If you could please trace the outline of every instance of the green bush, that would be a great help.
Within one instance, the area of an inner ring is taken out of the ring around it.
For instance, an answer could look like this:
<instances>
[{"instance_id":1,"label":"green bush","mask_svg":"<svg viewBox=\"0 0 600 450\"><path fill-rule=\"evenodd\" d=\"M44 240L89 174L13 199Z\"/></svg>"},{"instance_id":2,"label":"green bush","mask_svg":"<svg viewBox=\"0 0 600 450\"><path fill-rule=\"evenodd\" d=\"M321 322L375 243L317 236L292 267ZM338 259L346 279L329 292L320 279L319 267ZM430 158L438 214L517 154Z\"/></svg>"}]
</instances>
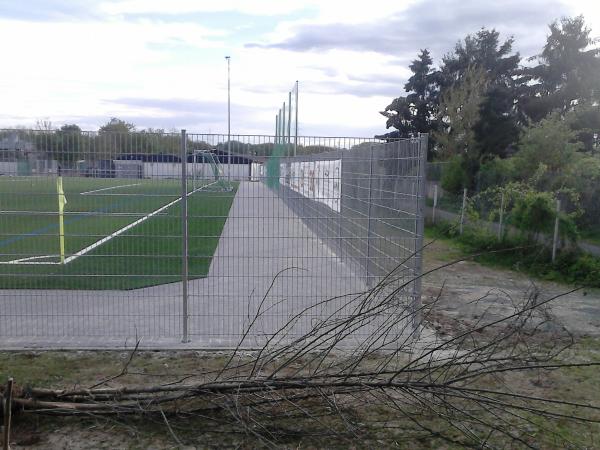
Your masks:
<instances>
[{"instance_id":1,"label":"green bush","mask_svg":"<svg viewBox=\"0 0 600 450\"><path fill-rule=\"evenodd\" d=\"M488 265L505 267L518 270L541 279L586 286L600 288L600 259L589 254L576 250L564 250L559 253L555 262L551 262L551 250L542 244L529 242L527 238L520 236L509 236L502 240L498 240L496 235L482 228L465 227L461 236L455 224L441 222L430 228L431 235L436 238L450 238L457 242L464 254L473 254L482 253L474 260Z\"/></svg>"},{"instance_id":2,"label":"green bush","mask_svg":"<svg viewBox=\"0 0 600 450\"><path fill-rule=\"evenodd\" d=\"M510 215L510 223L526 235L530 241L534 240L540 233L545 233L549 234L552 233L555 216L555 201L550 193L542 192L530 191L517 198Z\"/></svg>"},{"instance_id":3,"label":"green bush","mask_svg":"<svg viewBox=\"0 0 600 450\"><path fill-rule=\"evenodd\" d=\"M496 156L494 159L487 161L480 166L480 170L477 176L477 190L481 192L497 186L502 186L509 182L515 178L515 170L513 160L509 158L507 159L502 159Z\"/></svg>"},{"instance_id":4,"label":"green bush","mask_svg":"<svg viewBox=\"0 0 600 450\"><path fill-rule=\"evenodd\" d=\"M553 193L530 190L525 192L520 196L515 199L514 206L509 216L509 223L517 228L530 242L537 241L542 233L549 236L553 234L556 215L556 201ZM559 217L559 231L561 239L567 239L574 242L578 236L573 214L568 214L560 212Z\"/></svg>"},{"instance_id":5,"label":"green bush","mask_svg":"<svg viewBox=\"0 0 600 450\"><path fill-rule=\"evenodd\" d=\"M449 159L442 172L441 183L442 188L449 193L458 194L462 193L462 191L468 184L468 174L464 167L462 157L458 155Z\"/></svg>"}]
</instances>

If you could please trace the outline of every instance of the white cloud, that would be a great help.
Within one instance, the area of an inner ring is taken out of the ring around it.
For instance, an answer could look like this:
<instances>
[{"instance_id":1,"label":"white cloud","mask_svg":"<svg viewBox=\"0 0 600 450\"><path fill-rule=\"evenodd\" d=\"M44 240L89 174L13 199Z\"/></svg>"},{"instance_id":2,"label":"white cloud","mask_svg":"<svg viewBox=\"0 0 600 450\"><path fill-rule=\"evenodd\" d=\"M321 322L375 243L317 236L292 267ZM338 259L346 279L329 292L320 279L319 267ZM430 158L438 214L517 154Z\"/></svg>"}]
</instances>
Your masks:
<instances>
[{"instance_id":1,"label":"white cloud","mask_svg":"<svg viewBox=\"0 0 600 450\"><path fill-rule=\"evenodd\" d=\"M0 19L0 42L10 44L3 46L3 73L0 82L1 113L0 126L34 123L37 118L49 118L56 122L77 120L83 125L96 127L113 115L135 120L139 125L158 126L163 119L166 127L186 127L191 131L222 131L226 129L225 109L227 94L225 54L232 55L232 125L236 133L271 133L274 127L274 117L295 81L300 80L300 123L302 131L309 134L376 134L384 131L384 119L378 114L393 97L402 94L403 81L409 75L404 61L414 58L420 46L405 29L385 28L407 44L391 53L370 51L366 40L381 41L386 37L375 32L366 34L361 46L331 46L327 49L297 51L281 48L249 48L244 45L252 42L275 43L294 37L300 27L343 23L343 34L336 37L342 42L362 42L353 31L365 30L364 24L373 24L372 31L389 22L390 17L406 15L423 1L391 2L387 0L310 0L304 1L264 0L253 2L244 0L198 1L186 0L104 0L89 8L95 14L76 20L20 20ZM434 36L440 53L451 49L456 39L476 30L457 19L451 20L454 36L436 28L435 18L445 15L442 2L430 2L433 14L405 18L423 38ZM541 49L547 29L542 18L538 23L521 24L517 19L501 24L503 36L513 33L517 36L530 35L536 49ZM195 22L184 15L203 12L245 13L252 16L245 19L238 14L235 27L215 28L195 14ZM598 35L600 8L595 2L569 2L561 9L571 14L583 13ZM253 17L269 16L271 28L253 25ZM285 21L276 22L278 14L287 14ZM307 12L313 11L314 19L306 20ZM124 19L131 14L138 18L134 21ZM477 27L495 22L490 16L489 23L478 23ZM247 20L247 26L239 25L240 20ZM190 102L171 102L175 98Z\"/></svg>"},{"instance_id":2,"label":"white cloud","mask_svg":"<svg viewBox=\"0 0 600 450\"><path fill-rule=\"evenodd\" d=\"M108 1L100 3L99 10L112 15L129 14L162 14L166 15L205 12L235 12L256 15L271 15L288 14L303 8L305 3L281 0L262 0L258 1L232 0L222 0L218 1L208 0L172 0L168 1L160 0L122 0L120 1Z\"/></svg>"}]
</instances>

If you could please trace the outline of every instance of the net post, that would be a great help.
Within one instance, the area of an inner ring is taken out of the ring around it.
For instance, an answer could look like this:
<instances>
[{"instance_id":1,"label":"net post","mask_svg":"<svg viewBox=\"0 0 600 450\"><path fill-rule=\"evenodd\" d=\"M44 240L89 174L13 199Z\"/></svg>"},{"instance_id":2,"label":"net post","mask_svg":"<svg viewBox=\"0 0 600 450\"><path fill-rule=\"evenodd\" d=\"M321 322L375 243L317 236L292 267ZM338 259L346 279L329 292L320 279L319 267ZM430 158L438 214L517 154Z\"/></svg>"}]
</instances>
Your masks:
<instances>
[{"instance_id":1,"label":"net post","mask_svg":"<svg viewBox=\"0 0 600 450\"><path fill-rule=\"evenodd\" d=\"M298 134L298 104L299 84L297 79L296 83L295 104L295 130L294 151L294 157L297 156Z\"/></svg>"},{"instance_id":2,"label":"net post","mask_svg":"<svg viewBox=\"0 0 600 450\"><path fill-rule=\"evenodd\" d=\"M286 156L290 157L291 141L291 128L292 108L291 110L292 94L290 90L288 97L288 114L287 133L287 137Z\"/></svg>"},{"instance_id":3,"label":"net post","mask_svg":"<svg viewBox=\"0 0 600 450\"><path fill-rule=\"evenodd\" d=\"M281 144L285 146L286 136L285 128L286 122L286 105L284 101L283 103L282 113L281 124L280 122L281 128L280 134L281 138Z\"/></svg>"},{"instance_id":4,"label":"net post","mask_svg":"<svg viewBox=\"0 0 600 450\"><path fill-rule=\"evenodd\" d=\"M187 142L186 129L181 130L181 212L182 234L182 268L181 272L182 286L182 343L190 342L188 328L189 317L188 310L188 237L188 208L187 200L188 196L187 189Z\"/></svg>"}]
</instances>

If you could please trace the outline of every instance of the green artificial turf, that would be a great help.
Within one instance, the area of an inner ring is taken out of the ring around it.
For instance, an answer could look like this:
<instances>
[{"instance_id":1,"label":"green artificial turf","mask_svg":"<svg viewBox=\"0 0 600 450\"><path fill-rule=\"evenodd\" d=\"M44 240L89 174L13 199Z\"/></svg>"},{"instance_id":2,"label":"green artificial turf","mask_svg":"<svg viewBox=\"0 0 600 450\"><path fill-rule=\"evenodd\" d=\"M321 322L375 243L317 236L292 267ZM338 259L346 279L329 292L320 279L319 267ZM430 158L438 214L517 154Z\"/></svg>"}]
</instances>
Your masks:
<instances>
[{"instance_id":1,"label":"green artificial turf","mask_svg":"<svg viewBox=\"0 0 600 450\"><path fill-rule=\"evenodd\" d=\"M181 206L178 202L165 210L104 243L86 254L64 265L14 265L0 264L0 289L15 288L56 289L129 289L179 281L182 263L181 220ZM67 203L64 216L66 258L178 198L181 191L180 180L155 180L64 178L63 184ZM0 261L8 261L36 256L38 262L59 262L58 200L55 178L28 177L0 178ZM229 192L198 191L188 196L189 260L189 273L191 278L206 276L236 190ZM104 190L86 195L82 193L98 189Z\"/></svg>"}]
</instances>

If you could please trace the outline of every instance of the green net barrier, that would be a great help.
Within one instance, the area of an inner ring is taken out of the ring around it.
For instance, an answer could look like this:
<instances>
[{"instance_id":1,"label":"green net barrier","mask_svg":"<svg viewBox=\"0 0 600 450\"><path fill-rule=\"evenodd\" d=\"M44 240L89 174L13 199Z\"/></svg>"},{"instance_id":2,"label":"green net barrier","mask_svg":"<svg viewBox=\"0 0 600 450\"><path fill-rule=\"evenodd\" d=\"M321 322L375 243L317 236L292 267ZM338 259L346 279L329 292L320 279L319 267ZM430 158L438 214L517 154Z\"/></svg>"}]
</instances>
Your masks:
<instances>
[{"instance_id":1,"label":"green net barrier","mask_svg":"<svg viewBox=\"0 0 600 450\"><path fill-rule=\"evenodd\" d=\"M287 145L283 144L275 144L274 146L272 155L269 158L266 163L266 180L267 186L273 189L277 189L279 187L280 169L280 164L282 157L287 156Z\"/></svg>"}]
</instances>

